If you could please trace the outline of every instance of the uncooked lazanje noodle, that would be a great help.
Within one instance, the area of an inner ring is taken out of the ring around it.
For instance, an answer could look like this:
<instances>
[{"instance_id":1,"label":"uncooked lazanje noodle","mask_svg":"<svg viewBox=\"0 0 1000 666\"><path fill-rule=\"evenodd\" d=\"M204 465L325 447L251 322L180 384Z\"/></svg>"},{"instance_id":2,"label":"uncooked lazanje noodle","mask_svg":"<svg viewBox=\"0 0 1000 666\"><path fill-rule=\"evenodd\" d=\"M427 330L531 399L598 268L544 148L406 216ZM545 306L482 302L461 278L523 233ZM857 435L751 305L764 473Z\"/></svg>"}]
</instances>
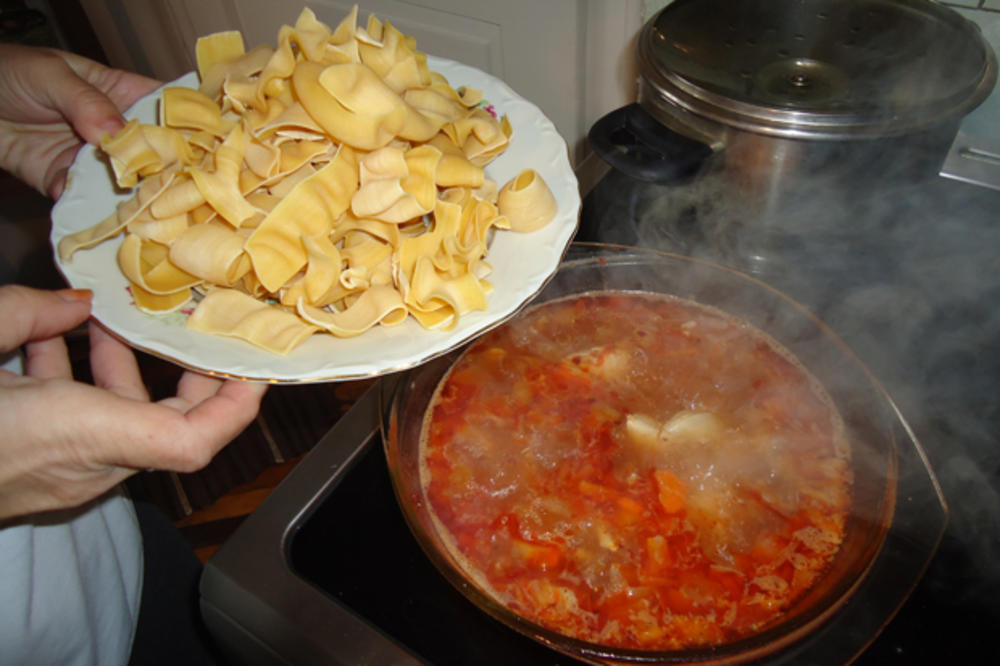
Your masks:
<instances>
[{"instance_id":1,"label":"uncooked lazanje noodle","mask_svg":"<svg viewBox=\"0 0 1000 666\"><path fill-rule=\"evenodd\" d=\"M530 232L541 228L553 218L557 210L556 200L540 175L533 170L528 169L521 172L518 176L503 187L498 196L498 205L508 219L512 230L522 232Z\"/></svg>"},{"instance_id":2,"label":"uncooked lazanje noodle","mask_svg":"<svg viewBox=\"0 0 1000 666\"><path fill-rule=\"evenodd\" d=\"M333 31L305 8L294 25L280 27L276 45L246 51L240 32L227 31L202 37L196 45L200 89L169 87L162 91L158 126L131 121L120 131L102 141L119 187L134 188L134 195L94 227L63 237L57 245L61 260L124 233L117 260L138 308L151 313L169 312L198 301L186 324L193 330L236 338L284 355L317 331L341 337L360 335L375 325L395 326L411 316L427 329L451 329L466 312L486 309L491 268L485 259L492 230L534 231L555 218L557 203L540 175L527 168L501 189L484 174L484 167L508 148L513 129L505 116L497 119L483 105L479 91L453 88L444 77L430 70L414 39L372 16L360 27L357 6Z\"/></svg>"}]
</instances>

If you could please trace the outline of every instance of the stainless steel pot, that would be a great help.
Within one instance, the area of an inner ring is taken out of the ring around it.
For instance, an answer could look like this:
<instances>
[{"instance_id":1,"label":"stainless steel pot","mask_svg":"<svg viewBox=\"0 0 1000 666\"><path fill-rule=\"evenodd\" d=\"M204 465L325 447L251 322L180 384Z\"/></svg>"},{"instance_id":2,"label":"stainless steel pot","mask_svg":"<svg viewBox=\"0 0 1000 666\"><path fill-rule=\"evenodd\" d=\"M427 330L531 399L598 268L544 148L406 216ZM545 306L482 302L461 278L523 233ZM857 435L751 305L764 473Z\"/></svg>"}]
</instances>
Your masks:
<instances>
[{"instance_id":1,"label":"stainless steel pot","mask_svg":"<svg viewBox=\"0 0 1000 666\"><path fill-rule=\"evenodd\" d=\"M640 90L638 103L612 112L596 123L589 134L592 146L610 165L637 180L658 185L697 182L697 190L673 191L672 201L658 201L659 209L695 206L701 233L724 252L716 257L755 273L773 244L787 241L788 234L825 233L853 223L823 212L837 208L826 204L876 191L890 183L909 182L937 174L963 118L989 95L997 79L997 59L975 24L931 0L677 0L648 21L638 40ZM663 240L676 230L664 228L664 210L650 210L650 223L640 232L642 244L678 250Z\"/></svg>"}]
</instances>

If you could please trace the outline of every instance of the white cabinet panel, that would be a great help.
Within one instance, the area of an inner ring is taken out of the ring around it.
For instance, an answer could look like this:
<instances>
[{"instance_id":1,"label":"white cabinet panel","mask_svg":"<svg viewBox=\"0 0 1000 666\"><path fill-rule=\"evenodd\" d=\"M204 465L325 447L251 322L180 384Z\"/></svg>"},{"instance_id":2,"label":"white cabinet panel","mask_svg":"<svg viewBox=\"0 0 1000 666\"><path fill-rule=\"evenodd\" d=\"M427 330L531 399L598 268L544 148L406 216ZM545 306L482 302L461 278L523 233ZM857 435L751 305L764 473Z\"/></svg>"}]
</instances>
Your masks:
<instances>
[{"instance_id":1,"label":"white cabinet panel","mask_svg":"<svg viewBox=\"0 0 1000 666\"><path fill-rule=\"evenodd\" d=\"M361 22L371 13L417 39L418 48L430 54L448 58L482 69L504 80L521 95L537 104L551 118L568 143L572 160L579 166L588 155L585 139L588 128L602 114L635 98L634 41L643 17L643 0L506 0L370 0L361 7ZM279 26L293 23L302 6L308 6L325 22L334 27L350 10L354 3L331 0L316 0L300 5L268 0L82 0L113 65L142 71L168 80L194 68L194 43L198 36L221 30L239 29L248 46L274 42Z\"/></svg>"}]
</instances>

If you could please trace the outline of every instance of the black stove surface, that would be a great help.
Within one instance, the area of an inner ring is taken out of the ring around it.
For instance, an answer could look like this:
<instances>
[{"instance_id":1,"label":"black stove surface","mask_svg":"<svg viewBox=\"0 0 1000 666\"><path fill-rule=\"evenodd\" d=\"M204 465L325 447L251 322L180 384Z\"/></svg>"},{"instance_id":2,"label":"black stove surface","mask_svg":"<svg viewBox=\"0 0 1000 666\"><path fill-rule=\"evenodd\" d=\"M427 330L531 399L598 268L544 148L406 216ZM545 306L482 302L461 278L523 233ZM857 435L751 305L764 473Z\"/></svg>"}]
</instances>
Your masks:
<instances>
[{"instance_id":1,"label":"black stove surface","mask_svg":"<svg viewBox=\"0 0 1000 666\"><path fill-rule=\"evenodd\" d=\"M495 664L579 664L509 629L476 608L437 571L411 535L395 499L380 443L372 439L346 476L297 531L288 550L292 569L385 632L429 664Z\"/></svg>"}]
</instances>

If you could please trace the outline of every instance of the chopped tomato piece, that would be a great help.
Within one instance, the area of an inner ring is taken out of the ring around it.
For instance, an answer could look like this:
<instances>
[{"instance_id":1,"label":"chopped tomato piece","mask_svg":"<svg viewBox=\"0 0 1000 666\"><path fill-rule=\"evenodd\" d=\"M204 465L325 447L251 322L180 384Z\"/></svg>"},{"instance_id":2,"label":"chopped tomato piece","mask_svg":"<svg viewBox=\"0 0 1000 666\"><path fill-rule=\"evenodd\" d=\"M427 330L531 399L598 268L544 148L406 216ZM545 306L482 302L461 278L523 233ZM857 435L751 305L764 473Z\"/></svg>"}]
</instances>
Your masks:
<instances>
[{"instance_id":1,"label":"chopped tomato piece","mask_svg":"<svg viewBox=\"0 0 1000 666\"><path fill-rule=\"evenodd\" d=\"M616 499L616 504L619 509L617 516L619 522L624 525L630 525L640 521L642 518L645 510L642 504L631 498L626 496L621 496Z\"/></svg>"},{"instance_id":2,"label":"chopped tomato piece","mask_svg":"<svg viewBox=\"0 0 1000 666\"><path fill-rule=\"evenodd\" d=\"M614 490L605 486L586 480L581 480L578 486L580 493L584 495L600 501L614 501L616 494Z\"/></svg>"},{"instance_id":3,"label":"chopped tomato piece","mask_svg":"<svg viewBox=\"0 0 1000 666\"><path fill-rule=\"evenodd\" d=\"M519 539L513 539L513 551L529 566L545 571L556 569L563 559L561 549L557 546L549 544L531 542Z\"/></svg>"},{"instance_id":4,"label":"chopped tomato piece","mask_svg":"<svg viewBox=\"0 0 1000 666\"><path fill-rule=\"evenodd\" d=\"M664 605L674 613L680 615L689 614L696 610L695 603L682 587L678 586L669 586L661 588L661 596Z\"/></svg>"},{"instance_id":5,"label":"chopped tomato piece","mask_svg":"<svg viewBox=\"0 0 1000 666\"><path fill-rule=\"evenodd\" d=\"M654 473L654 477L658 487L658 495L660 504L666 513L671 514L680 512L684 508L686 500L686 488L683 482L674 474L667 470L658 469Z\"/></svg>"}]
</instances>

